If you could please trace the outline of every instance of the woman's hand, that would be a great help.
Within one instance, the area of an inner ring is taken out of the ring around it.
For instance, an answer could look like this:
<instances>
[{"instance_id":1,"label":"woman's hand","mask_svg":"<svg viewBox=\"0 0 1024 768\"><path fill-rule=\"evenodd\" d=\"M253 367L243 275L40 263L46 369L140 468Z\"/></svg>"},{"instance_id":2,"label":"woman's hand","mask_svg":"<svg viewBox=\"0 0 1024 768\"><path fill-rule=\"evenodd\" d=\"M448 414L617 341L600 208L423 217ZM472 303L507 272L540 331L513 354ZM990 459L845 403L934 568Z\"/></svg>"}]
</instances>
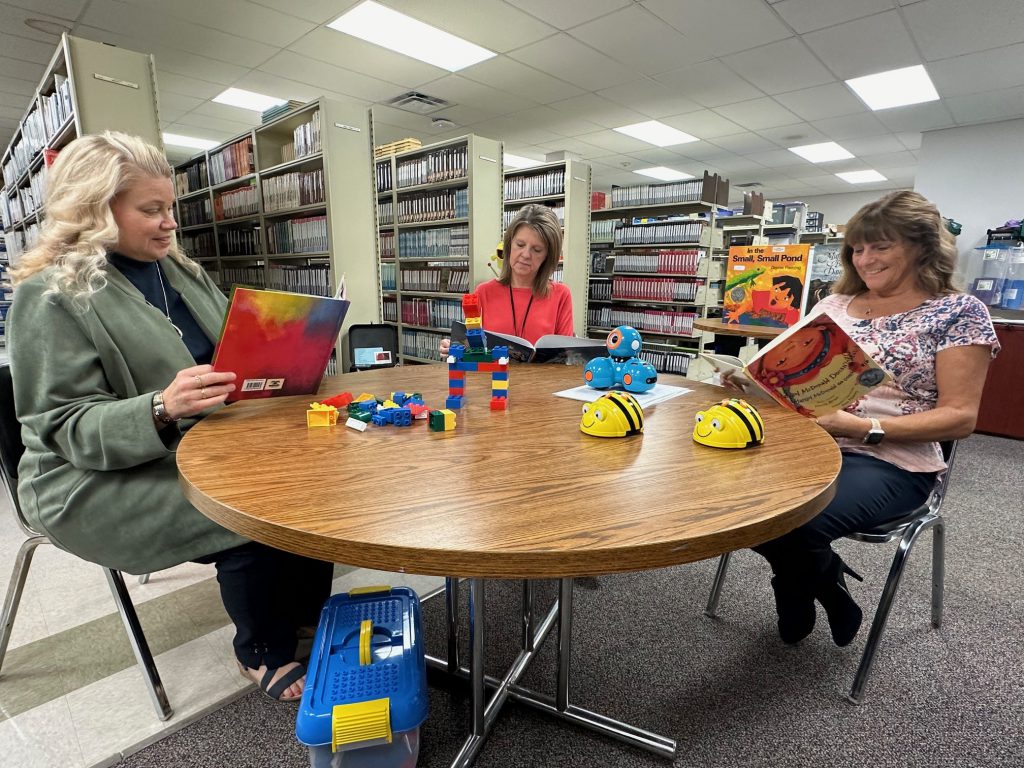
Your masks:
<instances>
[{"instance_id":1,"label":"woman's hand","mask_svg":"<svg viewBox=\"0 0 1024 768\"><path fill-rule=\"evenodd\" d=\"M193 416L210 407L221 404L225 401L228 394L235 390L234 381L237 375L232 372L215 372L211 365L200 365L180 370L173 380L163 391L163 399L165 411L170 418L177 419Z\"/></svg>"},{"instance_id":2,"label":"woman's hand","mask_svg":"<svg viewBox=\"0 0 1024 768\"><path fill-rule=\"evenodd\" d=\"M719 372L719 375L722 386L731 391L740 394L746 393L747 387L751 382L741 371L732 369L720 371L716 368L715 370Z\"/></svg>"},{"instance_id":3,"label":"woman's hand","mask_svg":"<svg viewBox=\"0 0 1024 768\"><path fill-rule=\"evenodd\" d=\"M833 436L857 439L864 439L871 427L870 419L860 417L846 411L841 410L815 418L816 423Z\"/></svg>"},{"instance_id":4,"label":"woman's hand","mask_svg":"<svg viewBox=\"0 0 1024 768\"><path fill-rule=\"evenodd\" d=\"M443 359L447 357L449 353L451 343L451 339L446 337L441 339L439 343L439 352L442 358Z\"/></svg>"}]
</instances>

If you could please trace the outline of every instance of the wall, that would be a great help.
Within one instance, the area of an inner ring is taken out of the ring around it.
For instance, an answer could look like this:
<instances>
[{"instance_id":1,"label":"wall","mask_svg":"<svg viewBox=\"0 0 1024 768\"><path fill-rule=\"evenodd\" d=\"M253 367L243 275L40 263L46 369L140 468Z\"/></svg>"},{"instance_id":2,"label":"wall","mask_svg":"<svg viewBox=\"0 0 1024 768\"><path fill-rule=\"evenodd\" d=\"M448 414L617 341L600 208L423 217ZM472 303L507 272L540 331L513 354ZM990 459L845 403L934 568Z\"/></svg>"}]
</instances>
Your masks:
<instances>
[{"instance_id":1,"label":"wall","mask_svg":"<svg viewBox=\"0 0 1024 768\"><path fill-rule=\"evenodd\" d=\"M1019 159L1024 140L1024 119L992 123L923 133L915 189L936 203L943 215L954 219L964 226L957 240L960 256L959 271L968 282L980 272L980 259L973 247L985 244L987 229L1001 226L1006 220L1024 218L1024 181L1021 177Z\"/></svg>"}]
</instances>

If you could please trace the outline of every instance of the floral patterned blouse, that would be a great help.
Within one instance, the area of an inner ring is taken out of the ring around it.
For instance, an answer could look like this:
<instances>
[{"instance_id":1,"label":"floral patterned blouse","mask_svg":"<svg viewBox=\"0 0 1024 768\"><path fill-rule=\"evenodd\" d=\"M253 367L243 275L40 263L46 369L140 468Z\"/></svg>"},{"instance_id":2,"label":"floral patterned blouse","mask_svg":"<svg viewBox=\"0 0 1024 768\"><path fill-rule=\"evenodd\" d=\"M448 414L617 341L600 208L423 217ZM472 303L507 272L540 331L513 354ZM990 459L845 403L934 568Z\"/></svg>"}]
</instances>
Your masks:
<instances>
[{"instance_id":1,"label":"floral patterned blouse","mask_svg":"<svg viewBox=\"0 0 1024 768\"><path fill-rule=\"evenodd\" d=\"M869 319L852 318L847 311L853 295L830 295L814 306L811 315L826 312L877 362L891 374L894 383L881 386L845 409L860 417L884 418L921 412L934 408L938 400L935 359L938 352L956 346L983 345L990 347L993 358L1000 348L986 305L972 295L949 294L930 299L905 312ZM912 472L936 472L945 468L939 443L884 441L876 445L867 445L853 438L836 438L840 448L852 452L867 453Z\"/></svg>"}]
</instances>

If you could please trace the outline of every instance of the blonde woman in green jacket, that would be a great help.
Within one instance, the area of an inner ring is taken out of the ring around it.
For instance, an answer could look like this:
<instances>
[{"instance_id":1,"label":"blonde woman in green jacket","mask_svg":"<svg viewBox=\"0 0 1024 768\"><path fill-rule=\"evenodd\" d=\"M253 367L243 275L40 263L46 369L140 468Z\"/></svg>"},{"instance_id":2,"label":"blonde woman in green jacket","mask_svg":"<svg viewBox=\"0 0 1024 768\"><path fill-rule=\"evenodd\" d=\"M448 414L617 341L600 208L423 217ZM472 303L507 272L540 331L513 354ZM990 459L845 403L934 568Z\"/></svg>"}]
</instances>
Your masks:
<instances>
[{"instance_id":1,"label":"blonde woman in green jacket","mask_svg":"<svg viewBox=\"0 0 1024 768\"><path fill-rule=\"evenodd\" d=\"M332 565L282 552L244 539L210 521L186 501L178 484L174 450L182 432L224 401L234 387L234 373L213 371L210 362L226 307L225 297L200 266L186 257L175 244L173 171L159 150L134 136L108 133L78 139L65 147L50 170L44 220L38 244L24 255L12 272L15 293L8 320L11 372L25 452L19 467L18 501L30 522L60 547L87 560L130 573L147 573L189 561L215 564L224 605L236 628L234 649L241 671L275 699L296 701L304 685L304 668L295 661L296 633L316 623L319 609L331 590Z\"/></svg>"}]
</instances>

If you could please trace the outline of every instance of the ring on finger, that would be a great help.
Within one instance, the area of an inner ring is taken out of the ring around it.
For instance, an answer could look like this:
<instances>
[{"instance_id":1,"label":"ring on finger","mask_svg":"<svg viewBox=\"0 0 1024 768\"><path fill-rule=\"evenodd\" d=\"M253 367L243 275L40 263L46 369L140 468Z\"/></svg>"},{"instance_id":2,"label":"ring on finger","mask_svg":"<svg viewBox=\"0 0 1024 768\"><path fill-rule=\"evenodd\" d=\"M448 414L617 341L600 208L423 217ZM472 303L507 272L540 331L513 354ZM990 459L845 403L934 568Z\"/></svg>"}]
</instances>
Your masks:
<instances>
[{"instance_id":1,"label":"ring on finger","mask_svg":"<svg viewBox=\"0 0 1024 768\"><path fill-rule=\"evenodd\" d=\"M204 387L203 382L201 376L197 375L194 378L197 384L197 386L201 391Z\"/></svg>"},{"instance_id":2,"label":"ring on finger","mask_svg":"<svg viewBox=\"0 0 1024 768\"><path fill-rule=\"evenodd\" d=\"M206 399L207 397L206 391L205 387L200 387L200 394L202 399Z\"/></svg>"}]
</instances>

